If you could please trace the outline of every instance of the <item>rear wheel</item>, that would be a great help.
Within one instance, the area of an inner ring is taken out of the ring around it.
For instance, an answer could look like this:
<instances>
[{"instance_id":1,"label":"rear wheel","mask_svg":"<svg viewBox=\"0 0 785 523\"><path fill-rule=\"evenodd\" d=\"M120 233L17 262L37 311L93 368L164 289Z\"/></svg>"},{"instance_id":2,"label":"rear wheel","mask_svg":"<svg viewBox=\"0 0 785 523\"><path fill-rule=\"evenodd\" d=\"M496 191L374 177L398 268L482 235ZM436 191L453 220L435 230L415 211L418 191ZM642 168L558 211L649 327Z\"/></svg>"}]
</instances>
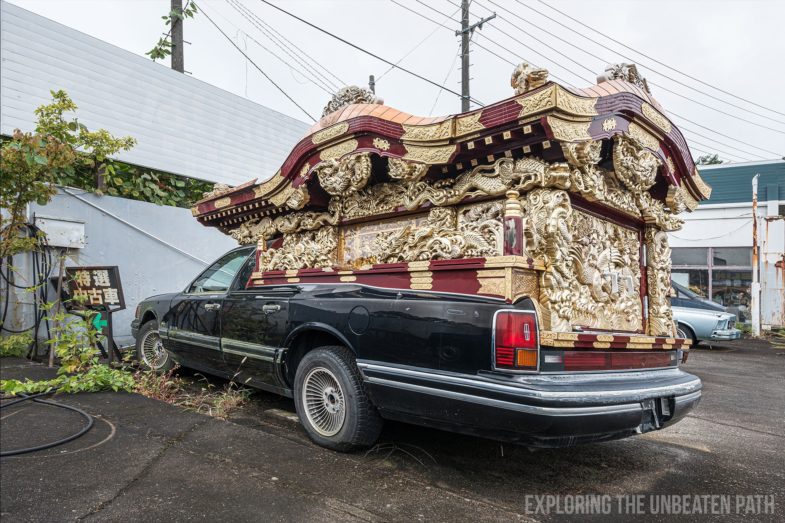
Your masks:
<instances>
[{"instance_id":1,"label":"rear wheel","mask_svg":"<svg viewBox=\"0 0 785 523\"><path fill-rule=\"evenodd\" d=\"M139 331L136 342L136 351L139 362L148 370L158 373L166 373L174 367L174 362L170 354L163 346L158 330L158 324L156 320L151 320L142 325Z\"/></svg>"},{"instance_id":2,"label":"rear wheel","mask_svg":"<svg viewBox=\"0 0 785 523\"><path fill-rule=\"evenodd\" d=\"M677 326L677 337L680 338L688 339L692 341L692 347L697 346L699 342L696 337L693 330L689 327L683 324L679 323Z\"/></svg>"},{"instance_id":3,"label":"rear wheel","mask_svg":"<svg viewBox=\"0 0 785 523\"><path fill-rule=\"evenodd\" d=\"M355 364L353 354L344 346L323 346L308 352L298 366L295 377L294 396L297 413L310 438L317 444L334 450L345 451L372 445L377 439L382 427L382 419L366 395L360 374Z\"/></svg>"}]
</instances>

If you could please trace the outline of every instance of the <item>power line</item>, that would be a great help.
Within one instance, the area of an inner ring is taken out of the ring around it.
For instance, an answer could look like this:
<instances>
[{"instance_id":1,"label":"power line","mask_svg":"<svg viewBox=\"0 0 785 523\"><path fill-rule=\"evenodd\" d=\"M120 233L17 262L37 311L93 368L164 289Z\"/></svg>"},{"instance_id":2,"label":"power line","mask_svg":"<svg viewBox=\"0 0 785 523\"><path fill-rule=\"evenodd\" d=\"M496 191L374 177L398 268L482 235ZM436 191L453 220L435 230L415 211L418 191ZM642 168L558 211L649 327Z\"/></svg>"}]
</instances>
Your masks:
<instances>
[{"instance_id":1,"label":"power line","mask_svg":"<svg viewBox=\"0 0 785 523\"><path fill-rule=\"evenodd\" d=\"M338 90L338 86L332 84L311 66L295 55L283 46L264 28L257 22L253 19L258 18L255 14L234 0L227 0L227 2L240 16L244 18L281 49L293 60L305 68L305 72L301 70L298 70L307 80L310 73L312 80L309 80L319 87L329 95L331 96ZM248 35L255 43L277 58L292 69L293 65L280 57L249 35Z\"/></svg>"},{"instance_id":2,"label":"power line","mask_svg":"<svg viewBox=\"0 0 785 523\"><path fill-rule=\"evenodd\" d=\"M566 70L577 77L580 78L585 81L585 79L570 69L563 66L557 62L553 60L550 60ZM496 29L502 31L502 33L506 35L514 40L518 41L519 43L523 43L519 41L516 38L500 29L497 26ZM749 158L743 158L738 155L731 153L726 153L730 156L731 156L745 160L749 160ZM702 135L699 135L710 140L715 141L718 143L722 143L712 138L707 137ZM753 156L757 156L760 158L764 158L761 156L756 155L753 153L749 153L747 154L752 154ZM480 6L489 11L491 10L484 6ZM602 89L602 85L597 85L598 88ZM737 150L741 150L737 148L732 146L731 147ZM547 59L548 57L545 56L540 53L537 54L540 54ZM698 134L697 132L691 131L694 134ZM732 140L739 141L732 138L728 137ZM453 3L449 0L447 1L452 4ZM514 52L510 51L512 54L516 54ZM476 5L480 5L478 1ZM603 88L603 92L607 93ZM508 23L510 23L509 21L505 19ZM715 148L717 147L713 147L711 148ZM776 154L778 153L774 153L772 154ZM581 67L583 67L582 64ZM695 124L698 125L700 124ZM715 132L717 131L712 131ZM746 151L741 151L744 152Z\"/></svg>"},{"instance_id":3,"label":"power line","mask_svg":"<svg viewBox=\"0 0 785 523\"><path fill-rule=\"evenodd\" d=\"M669 111L670 114L677 117L682 120L692 123L721 136L728 138L737 142L760 150L774 155L781 156L780 153L777 153L743 141L737 139L719 132L697 123L693 121L679 115L671 111ZM572 74L580 78L585 81L585 79L573 71L563 66L560 66ZM716 142L720 143L717 139L709 138L704 136L704 137ZM592 56L595 56L595 58L600 58L588 52L586 53ZM487 10L491 10L484 6L480 6ZM596 87L601 88L601 83ZM511 23L507 20L504 20L509 23ZM555 64L559 62L554 61ZM479 3L478 1L478 5L480 5ZM748 153L751 154L755 153ZM488 0L491 1L493 0ZM512 35L507 35L510 36ZM574 44L569 44L572 45Z\"/></svg>"},{"instance_id":4,"label":"power line","mask_svg":"<svg viewBox=\"0 0 785 523\"><path fill-rule=\"evenodd\" d=\"M459 50L454 57L449 69L444 79L443 83L446 83L456 64L457 60L461 53ZM443 91L439 90L432 106L429 112L429 116L432 114L437 104L439 99L442 92Z\"/></svg>"},{"instance_id":5,"label":"power line","mask_svg":"<svg viewBox=\"0 0 785 523\"><path fill-rule=\"evenodd\" d=\"M681 71L666 64L642 52L630 47L623 43L592 27L546 3L541 0L537 0L542 4L594 32L601 35L606 38L667 68L677 72L682 75L718 91L758 107L780 115L785 116L785 113L775 110L729 92L715 86ZM555 20L526 4L521 4L526 7L546 17L559 23ZM571 29L574 32L578 32Z\"/></svg>"},{"instance_id":6,"label":"power line","mask_svg":"<svg viewBox=\"0 0 785 523\"><path fill-rule=\"evenodd\" d=\"M785 124L784 122L768 116L748 109L691 86L660 71L648 66L649 70L689 89L731 106L780 124ZM731 114L674 91L660 84L650 81L650 84L670 93L688 100L720 113L766 129L785 134L785 131L781 131ZM581 33L559 21L541 12L526 4L516 0L517 3L545 17L572 32L628 60L635 61L635 59L622 54L611 48ZM555 34L549 34L553 37L593 57L606 63L611 63L611 60L597 56L586 49L576 45ZM506 9L504 9L517 18L537 28L537 26L524 18ZM497 6L499 5L493 0L487 0L491 3Z\"/></svg>"},{"instance_id":7,"label":"power line","mask_svg":"<svg viewBox=\"0 0 785 523\"><path fill-rule=\"evenodd\" d=\"M246 20L249 16L256 21L257 28L271 40L288 55L297 61L318 78L334 92L346 83L320 64L320 63L279 32L270 24L266 22L249 8L241 3L239 0L225 0L235 5L235 10L241 9L246 15ZM317 70L312 64L319 67L325 71L338 81L341 85L337 84L329 78L323 73ZM297 50L302 56L298 55ZM293 46L297 51L293 50Z\"/></svg>"},{"instance_id":8,"label":"power line","mask_svg":"<svg viewBox=\"0 0 785 523\"><path fill-rule=\"evenodd\" d=\"M729 117L781 134L785 134L785 131L769 127L760 123L737 116L674 91L653 81L649 81L650 84L670 93L702 106ZM649 67L651 71L677 83L710 97L756 115L772 120L778 123L785 123L725 101L712 95L691 87L661 72ZM552 18L551 19L561 26L612 52L616 53L628 60L635 61L635 60L616 51L595 40L585 36L566 25ZM587 50L568 41L554 34L549 35L593 57L606 63L611 63L611 61L596 55ZM509 13L516 18L527 23L532 24L528 20L500 5L493 0L488 0L488 2L501 9ZM591 74L595 74L591 70L560 52L549 46L548 47L589 72ZM518 0L514 0L519 4L530 9L534 9ZM542 41L537 39L522 29L517 29L542 43ZM490 10L488 7L482 6L483 8ZM514 26L509 20L505 20L509 23Z\"/></svg>"},{"instance_id":9,"label":"power line","mask_svg":"<svg viewBox=\"0 0 785 523\"><path fill-rule=\"evenodd\" d=\"M423 44L435 34L440 29L437 26L436 28L411 49L395 63L396 65L400 63ZM424 16L404 5L394 0L389 0L394 4L435 23L444 28L449 29L448 27L429 18ZM395 68L391 66L376 79L377 83L392 70ZM448 18L452 19L452 18L460 9L460 8L451 14Z\"/></svg>"},{"instance_id":10,"label":"power line","mask_svg":"<svg viewBox=\"0 0 785 523\"><path fill-rule=\"evenodd\" d=\"M395 64L389 60L384 58L324 29L274 4L266 0L258 0L285 14L351 47L359 51L415 77L461 98L461 94L415 72ZM481 106L485 105L473 98L472 99L473 102Z\"/></svg>"},{"instance_id":11,"label":"power line","mask_svg":"<svg viewBox=\"0 0 785 523\"><path fill-rule=\"evenodd\" d=\"M301 106L283 89L252 60L220 27L201 7L202 13L210 22L232 45L239 52L271 83L291 102L297 107L313 121L316 122L316 119Z\"/></svg>"}]
</instances>

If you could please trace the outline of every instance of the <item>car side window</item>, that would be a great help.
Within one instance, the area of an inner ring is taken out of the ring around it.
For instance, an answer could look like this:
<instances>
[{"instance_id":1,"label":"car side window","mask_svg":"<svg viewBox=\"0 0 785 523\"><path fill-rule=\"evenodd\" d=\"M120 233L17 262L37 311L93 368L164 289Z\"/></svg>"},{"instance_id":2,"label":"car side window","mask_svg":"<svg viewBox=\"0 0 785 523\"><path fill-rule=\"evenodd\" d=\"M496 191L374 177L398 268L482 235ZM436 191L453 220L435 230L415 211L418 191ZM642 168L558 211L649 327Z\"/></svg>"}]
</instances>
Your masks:
<instances>
[{"instance_id":1,"label":"car side window","mask_svg":"<svg viewBox=\"0 0 785 523\"><path fill-rule=\"evenodd\" d=\"M224 256L210 266L193 282L186 292L190 294L194 293L215 292L223 292L227 291L238 271L243 265L249 254L247 250L241 250L239 251L233 251Z\"/></svg>"},{"instance_id":2,"label":"car side window","mask_svg":"<svg viewBox=\"0 0 785 523\"><path fill-rule=\"evenodd\" d=\"M253 252L247 257L246 262L242 267L232 287L233 290L244 290L251 276L256 264L255 252Z\"/></svg>"}]
</instances>

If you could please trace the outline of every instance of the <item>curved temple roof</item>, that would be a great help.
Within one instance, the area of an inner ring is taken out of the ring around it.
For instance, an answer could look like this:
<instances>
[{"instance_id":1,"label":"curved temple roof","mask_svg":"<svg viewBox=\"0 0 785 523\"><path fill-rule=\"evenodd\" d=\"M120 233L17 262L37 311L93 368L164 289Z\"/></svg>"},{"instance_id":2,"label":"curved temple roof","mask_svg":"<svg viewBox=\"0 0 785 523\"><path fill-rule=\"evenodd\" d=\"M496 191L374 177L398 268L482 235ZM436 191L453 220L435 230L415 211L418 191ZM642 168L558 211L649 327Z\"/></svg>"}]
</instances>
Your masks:
<instances>
[{"instance_id":1,"label":"curved temple roof","mask_svg":"<svg viewBox=\"0 0 785 523\"><path fill-rule=\"evenodd\" d=\"M666 181L653 196L664 201L671 186L679 188L689 201L688 208L693 209L698 201L709 197L711 189L700 178L683 135L663 113L662 108L643 87L623 80L609 80L585 89L569 89L551 81L523 93L470 112L444 117L416 117L385 105L368 103L346 105L322 118L293 149L278 172L261 184L247 183L233 189L219 190L196 204L192 211L203 224L229 229L251 217L285 212L284 204L293 192L309 181L314 168L320 164L354 153L367 152L428 164L432 172L451 174L507 156L533 155L548 161L565 161L559 143L609 139L618 134L630 136L654 153L663 162L658 175Z\"/></svg>"}]
</instances>

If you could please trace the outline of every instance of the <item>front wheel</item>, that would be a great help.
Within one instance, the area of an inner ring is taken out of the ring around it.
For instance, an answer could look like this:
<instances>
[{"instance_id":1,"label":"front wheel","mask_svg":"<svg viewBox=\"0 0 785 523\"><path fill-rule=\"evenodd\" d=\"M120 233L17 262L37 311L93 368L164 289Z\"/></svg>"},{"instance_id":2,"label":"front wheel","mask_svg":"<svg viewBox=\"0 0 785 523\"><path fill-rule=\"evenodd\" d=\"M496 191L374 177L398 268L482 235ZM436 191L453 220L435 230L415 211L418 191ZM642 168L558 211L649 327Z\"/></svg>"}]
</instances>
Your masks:
<instances>
[{"instance_id":1,"label":"front wheel","mask_svg":"<svg viewBox=\"0 0 785 523\"><path fill-rule=\"evenodd\" d=\"M680 323L677 326L677 337L680 338L688 339L692 341L692 347L697 346L699 342L696 337L692 329L689 327Z\"/></svg>"},{"instance_id":2,"label":"front wheel","mask_svg":"<svg viewBox=\"0 0 785 523\"><path fill-rule=\"evenodd\" d=\"M171 370L174 366L174 362L168 351L164 348L159 334L157 321L151 320L142 325L139 331L136 342L136 348L137 358L146 369L158 373L165 373Z\"/></svg>"},{"instance_id":3,"label":"front wheel","mask_svg":"<svg viewBox=\"0 0 785 523\"><path fill-rule=\"evenodd\" d=\"M310 438L317 444L337 451L347 451L372 445L377 439L382 427L382 419L368 398L362 384L362 380L351 353L347 348L340 346L327 346L311 350L301 361L296 371L294 387L294 396L297 413Z\"/></svg>"}]
</instances>

